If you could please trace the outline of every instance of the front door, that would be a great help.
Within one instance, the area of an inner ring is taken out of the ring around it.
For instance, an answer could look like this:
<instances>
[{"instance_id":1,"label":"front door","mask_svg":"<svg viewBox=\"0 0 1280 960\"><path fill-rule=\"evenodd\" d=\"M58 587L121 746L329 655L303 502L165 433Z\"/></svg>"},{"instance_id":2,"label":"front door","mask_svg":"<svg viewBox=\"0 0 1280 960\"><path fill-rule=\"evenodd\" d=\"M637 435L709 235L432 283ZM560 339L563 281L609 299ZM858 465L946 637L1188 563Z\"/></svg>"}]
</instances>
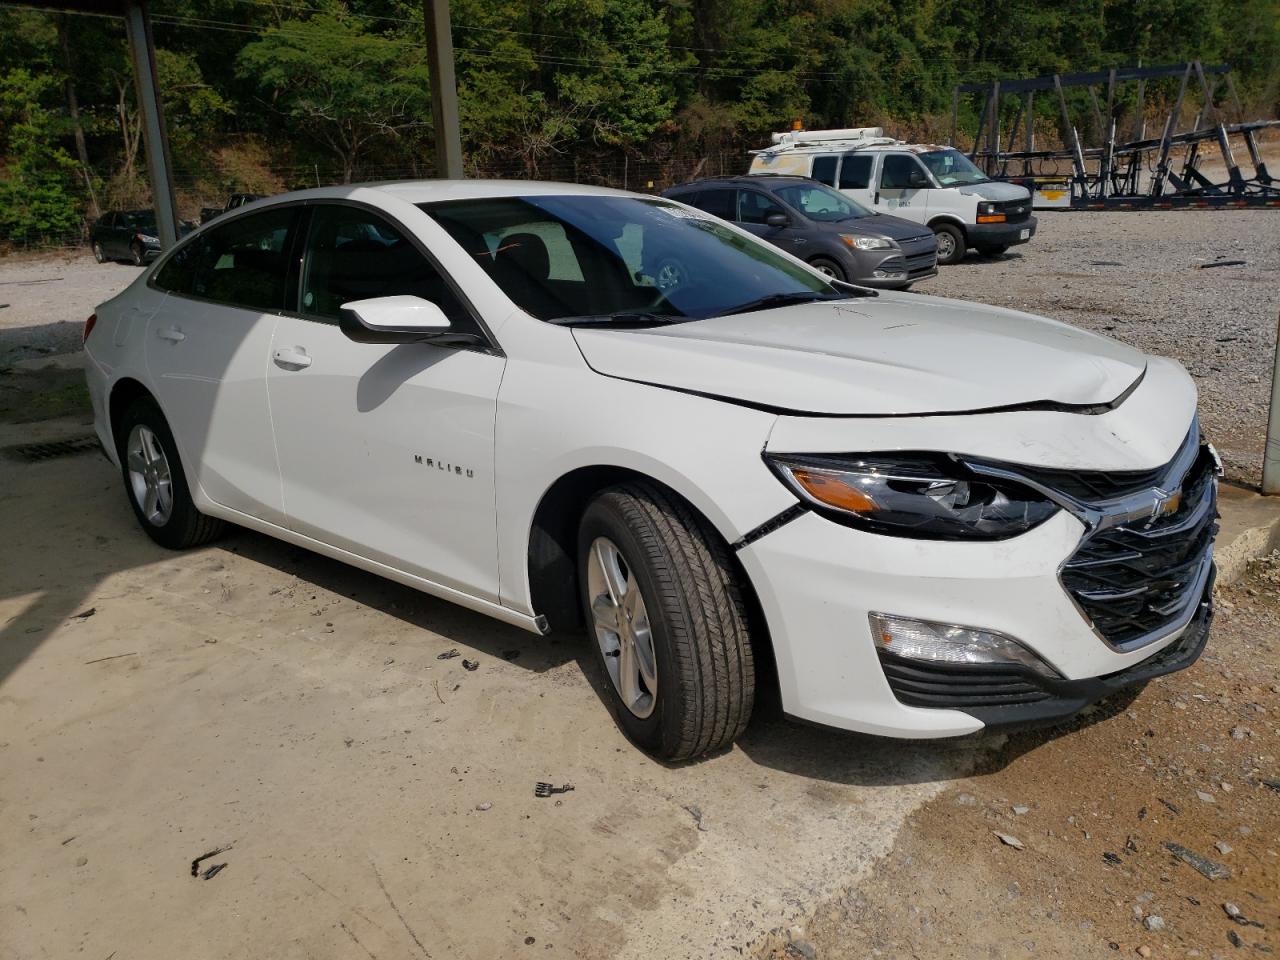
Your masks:
<instances>
[{"instance_id":1,"label":"front door","mask_svg":"<svg viewBox=\"0 0 1280 960\"><path fill-rule=\"evenodd\" d=\"M160 269L152 283L168 293L147 325L146 358L154 389L175 436L188 473L211 500L225 507L278 524L283 522L279 473L268 408L266 369L273 328L286 301L289 245L298 207L276 207L213 228L175 252Z\"/></svg>"},{"instance_id":2,"label":"front door","mask_svg":"<svg viewBox=\"0 0 1280 960\"><path fill-rule=\"evenodd\" d=\"M881 212L924 224L928 219L928 203L930 192L930 181L922 165L911 154L886 154L883 158L875 207Z\"/></svg>"},{"instance_id":3,"label":"front door","mask_svg":"<svg viewBox=\"0 0 1280 960\"><path fill-rule=\"evenodd\" d=\"M763 192L749 189L739 189L738 194L738 225L770 243L798 256L803 256L804 240L791 224L794 219L777 200ZM782 226L767 223L769 216L781 215L788 218L788 225Z\"/></svg>"},{"instance_id":4,"label":"front door","mask_svg":"<svg viewBox=\"0 0 1280 960\"><path fill-rule=\"evenodd\" d=\"M304 255L298 312L279 319L270 353L268 385L289 527L301 534L418 577L489 600L498 599L494 465L496 398L505 360L493 350L418 343L387 345L355 343L345 337L336 323L342 303L400 294L416 295L439 304L457 332L484 333L438 268L401 228L366 207L347 204L313 205Z\"/></svg>"}]
</instances>

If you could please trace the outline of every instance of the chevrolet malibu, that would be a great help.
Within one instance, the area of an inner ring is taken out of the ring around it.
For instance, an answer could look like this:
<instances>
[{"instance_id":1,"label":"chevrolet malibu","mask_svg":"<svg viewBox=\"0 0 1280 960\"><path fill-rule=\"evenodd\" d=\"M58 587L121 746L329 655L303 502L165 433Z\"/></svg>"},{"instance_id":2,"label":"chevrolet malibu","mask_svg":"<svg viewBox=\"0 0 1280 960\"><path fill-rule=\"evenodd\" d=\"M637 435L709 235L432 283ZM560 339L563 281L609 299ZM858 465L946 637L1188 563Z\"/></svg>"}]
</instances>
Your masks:
<instances>
[{"instance_id":1,"label":"chevrolet malibu","mask_svg":"<svg viewBox=\"0 0 1280 960\"><path fill-rule=\"evenodd\" d=\"M785 712L812 722L889 737L928 738L1059 721L1105 695L1192 664L1205 645L1211 613L1217 460L1198 432L1194 386L1181 366L1063 324L1003 309L843 285L735 227L674 201L577 185L467 181L387 184L300 191L228 213L185 239L89 319L84 336L96 428L144 531L164 547L204 544L230 522L289 541L538 633L587 626L617 723L635 744L664 760L691 758L730 744L748 724L759 677L775 676Z\"/></svg>"}]
</instances>

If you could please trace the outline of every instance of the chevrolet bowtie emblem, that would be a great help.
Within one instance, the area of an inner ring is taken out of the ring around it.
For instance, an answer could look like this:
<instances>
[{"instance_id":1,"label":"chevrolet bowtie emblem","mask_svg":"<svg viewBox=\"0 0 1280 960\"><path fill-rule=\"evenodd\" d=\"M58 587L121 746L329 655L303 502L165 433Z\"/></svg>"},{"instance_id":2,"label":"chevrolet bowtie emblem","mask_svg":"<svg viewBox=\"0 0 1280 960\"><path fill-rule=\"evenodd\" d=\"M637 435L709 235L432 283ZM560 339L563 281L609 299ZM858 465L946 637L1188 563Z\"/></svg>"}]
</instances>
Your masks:
<instances>
[{"instance_id":1,"label":"chevrolet bowtie emblem","mask_svg":"<svg viewBox=\"0 0 1280 960\"><path fill-rule=\"evenodd\" d=\"M1153 504L1150 519L1154 521L1162 517L1169 516L1177 512L1180 507L1182 498L1182 489L1169 492L1158 488L1153 490Z\"/></svg>"}]
</instances>

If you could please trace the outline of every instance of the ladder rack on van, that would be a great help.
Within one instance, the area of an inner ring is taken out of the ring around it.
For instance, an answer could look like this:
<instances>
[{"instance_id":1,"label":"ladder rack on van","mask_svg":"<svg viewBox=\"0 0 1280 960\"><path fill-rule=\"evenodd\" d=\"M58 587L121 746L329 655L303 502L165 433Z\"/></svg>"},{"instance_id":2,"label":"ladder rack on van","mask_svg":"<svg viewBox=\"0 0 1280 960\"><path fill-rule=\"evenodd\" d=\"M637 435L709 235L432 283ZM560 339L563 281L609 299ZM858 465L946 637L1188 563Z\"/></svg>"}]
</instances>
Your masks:
<instances>
[{"instance_id":1,"label":"ladder rack on van","mask_svg":"<svg viewBox=\"0 0 1280 960\"><path fill-rule=\"evenodd\" d=\"M771 134L771 146L760 150L748 151L752 154L763 154L780 153L805 147L850 150L862 147L891 145L899 142L894 138L884 136L883 127L865 127L814 131L796 130L780 132Z\"/></svg>"}]
</instances>

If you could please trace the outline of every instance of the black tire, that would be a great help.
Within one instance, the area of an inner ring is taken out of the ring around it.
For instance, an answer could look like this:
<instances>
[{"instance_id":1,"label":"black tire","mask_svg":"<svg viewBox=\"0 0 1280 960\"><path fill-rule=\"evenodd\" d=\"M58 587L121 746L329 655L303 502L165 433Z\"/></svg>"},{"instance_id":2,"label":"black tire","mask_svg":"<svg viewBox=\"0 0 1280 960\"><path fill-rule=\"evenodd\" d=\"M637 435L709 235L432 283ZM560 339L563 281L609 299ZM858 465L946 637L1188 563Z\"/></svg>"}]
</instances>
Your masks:
<instances>
[{"instance_id":1,"label":"black tire","mask_svg":"<svg viewBox=\"0 0 1280 960\"><path fill-rule=\"evenodd\" d=\"M745 604L727 548L713 529L686 503L651 482L636 481L604 490L590 503L581 521L578 540L580 592L590 641L605 678L607 702L620 728L635 745L660 760L684 761L728 746L745 730L752 711L755 692L755 672ZM602 536L613 543L635 579L647 613L656 664L657 686L650 715L642 718L633 713L618 693L596 633L587 569L593 545Z\"/></svg>"},{"instance_id":2,"label":"black tire","mask_svg":"<svg viewBox=\"0 0 1280 960\"><path fill-rule=\"evenodd\" d=\"M832 260L824 257L817 257L809 261L810 265L836 280L842 281L846 281L847 277L845 271L839 264Z\"/></svg>"},{"instance_id":3,"label":"black tire","mask_svg":"<svg viewBox=\"0 0 1280 960\"><path fill-rule=\"evenodd\" d=\"M92 251L97 263L105 263L108 259L103 251L100 243L95 241L92 245Z\"/></svg>"},{"instance_id":4,"label":"black tire","mask_svg":"<svg viewBox=\"0 0 1280 960\"><path fill-rule=\"evenodd\" d=\"M938 241L938 264L949 265L960 262L965 256L967 249L965 236L959 227L951 223L944 222L933 225L933 230Z\"/></svg>"},{"instance_id":5,"label":"black tire","mask_svg":"<svg viewBox=\"0 0 1280 960\"><path fill-rule=\"evenodd\" d=\"M996 258L1002 256L1009 248L1009 244L1002 244L998 245L990 245L980 246L977 248L980 255L989 258Z\"/></svg>"},{"instance_id":6,"label":"black tire","mask_svg":"<svg viewBox=\"0 0 1280 960\"><path fill-rule=\"evenodd\" d=\"M193 502L174 438L163 414L151 397L141 397L134 400L121 416L116 428L117 449L127 498L139 523L151 539L161 546L171 549L184 549L207 543L222 534L225 528L224 521L201 514ZM166 519L157 523L146 515L131 479L127 448L134 429L140 426L149 429L159 444L167 462L172 500L172 506Z\"/></svg>"},{"instance_id":7,"label":"black tire","mask_svg":"<svg viewBox=\"0 0 1280 960\"><path fill-rule=\"evenodd\" d=\"M143 249L140 244L134 242L130 247L131 262L136 266L143 266L145 261Z\"/></svg>"}]
</instances>

